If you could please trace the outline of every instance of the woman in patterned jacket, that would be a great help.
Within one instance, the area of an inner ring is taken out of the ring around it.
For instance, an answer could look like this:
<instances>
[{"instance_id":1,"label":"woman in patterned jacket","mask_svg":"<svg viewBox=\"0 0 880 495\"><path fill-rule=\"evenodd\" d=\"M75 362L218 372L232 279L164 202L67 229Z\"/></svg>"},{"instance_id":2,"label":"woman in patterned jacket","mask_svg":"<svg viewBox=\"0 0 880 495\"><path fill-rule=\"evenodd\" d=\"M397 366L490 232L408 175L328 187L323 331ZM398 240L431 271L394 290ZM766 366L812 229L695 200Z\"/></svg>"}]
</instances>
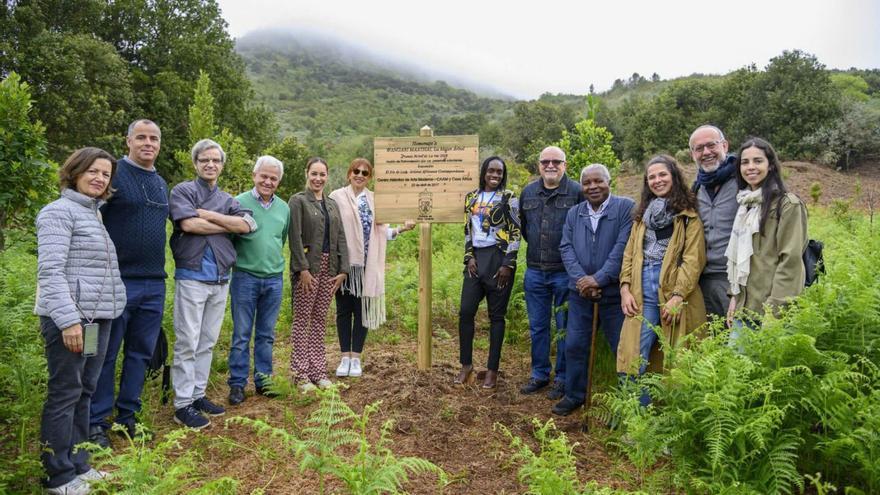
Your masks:
<instances>
[{"instance_id":1,"label":"woman in patterned jacket","mask_svg":"<svg viewBox=\"0 0 880 495\"><path fill-rule=\"evenodd\" d=\"M496 386L505 326L505 317L515 274L517 254L521 237L517 199L511 191L505 189L508 174L506 165L500 157L492 156L483 161L480 169L479 188L467 194L465 201L465 265L459 317L460 361L462 368L455 380L457 384L466 383L473 371L472 358L475 314L482 299L486 297L490 322L488 364L482 388L492 389Z\"/></svg>"}]
</instances>

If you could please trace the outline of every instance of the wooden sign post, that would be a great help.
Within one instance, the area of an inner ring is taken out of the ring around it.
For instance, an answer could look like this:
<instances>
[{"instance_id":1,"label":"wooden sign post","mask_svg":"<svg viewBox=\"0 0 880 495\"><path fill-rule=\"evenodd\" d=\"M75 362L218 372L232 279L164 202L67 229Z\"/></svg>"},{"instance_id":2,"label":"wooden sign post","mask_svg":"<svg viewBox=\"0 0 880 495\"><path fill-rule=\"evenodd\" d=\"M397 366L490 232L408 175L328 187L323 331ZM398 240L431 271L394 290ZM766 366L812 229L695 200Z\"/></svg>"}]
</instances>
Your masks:
<instances>
[{"instance_id":1,"label":"wooden sign post","mask_svg":"<svg viewBox=\"0 0 880 495\"><path fill-rule=\"evenodd\" d=\"M431 128L425 125L420 131L420 137L390 138L375 138L374 146L376 223L397 223L415 219L420 223L419 254L418 370L426 370L431 367L432 349L432 259L431 223L458 223L463 221L464 196L479 185L478 136L447 136L435 137Z\"/></svg>"}]
</instances>

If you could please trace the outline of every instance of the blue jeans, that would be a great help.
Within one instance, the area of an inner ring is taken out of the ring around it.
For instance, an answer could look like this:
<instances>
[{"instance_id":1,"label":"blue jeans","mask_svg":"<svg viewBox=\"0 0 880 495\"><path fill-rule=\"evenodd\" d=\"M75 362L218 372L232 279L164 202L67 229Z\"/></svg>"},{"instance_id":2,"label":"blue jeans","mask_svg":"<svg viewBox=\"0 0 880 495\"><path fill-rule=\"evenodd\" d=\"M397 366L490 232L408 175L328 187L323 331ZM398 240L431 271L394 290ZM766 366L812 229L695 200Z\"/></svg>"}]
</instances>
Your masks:
<instances>
[{"instance_id":1,"label":"blue jeans","mask_svg":"<svg viewBox=\"0 0 880 495\"><path fill-rule=\"evenodd\" d=\"M658 340L658 336L653 327L660 327L659 284L661 264L644 264L642 271L642 289L643 293L642 308L642 314L645 320L642 324L640 335L640 354L642 361L639 368L639 376L643 375L647 368L651 350ZM640 400L641 406L647 406L651 401L647 390L643 390Z\"/></svg>"},{"instance_id":2,"label":"blue jeans","mask_svg":"<svg viewBox=\"0 0 880 495\"><path fill-rule=\"evenodd\" d=\"M565 271L555 272L547 272L527 267L524 277L524 292L530 328L531 344L531 378L538 380L549 380L551 371L550 354L550 347L552 339L550 323L552 314L555 313L557 334L557 353L555 371L555 381L565 384L566 365L565 354L565 332L567 320L567 311L558 309L566 302L568 290L568 276Z\"/></svg>"},{"instance_id":3,"label":"blue jeans","mask_svg":"<svg viewBox=\"0 0 880 495\"><path fill-rule=\"evenodd\" d=\"M283 289L283 274L260 278L243 271L237 270L233 273L230 289L232 303L231 308L233 323L232 343L229 356L229 386L245 387L249 373L250 355L249 348L252 332L254 336L254 381L257 387L264 386L264 380L272 375L272 349L274 341L274 330L281 304Z\"/></svg>"},{"instance_id":4,"label":"blue jeans","mask_svg":"<svg viewBox=\"0 0 880 495\"><path fill-rule=\"evenodd\" d=\"M588 377L588 361L592 343L593 301L582 297L577 292L570 289L568 299L569 320L567 329L565 353L567 371L566 375L565 396L576 403L584 403L586 398L586 385ZM612 354L616 356L624 317L619 299L615 297L612 301L600 301L598 309L598 324L611 348Z\"/></svg>"},{"instance_id":5,"label":"blue jeans","mask_svg":"<svg viewBox=\"0 0 880 495\"><path fill-rule=\"evenodd\" d=\"M40 442L45 447L40 456L47 476L42 480L47 488L54 488L70 482L73 478L90 470L90 453L84 449L75 449L76 445L88 440L90 402L93 396L107 347L111 325L110 320L94 320L99 326L97 355L85 358L81 353L73 353L64 346L61 331L49 317L40 317L40 327L44 341L48 373L47 394L42 413L41 421Z\"/></svg>"},{"instance_id":6,"label":"blue jeans","mask_svg":"<svg viewBox=\"0 0 880 495\"><path fill-rule=\"evenodd\" d=\"M166 290L165 279L135 279L127 278L123 280L126 288L127 300L123 313L113 321L110 330L108 347L91 403L90 416L90 425L109 427L106 418L113 412L116 364L120 348L124 341L123 356L123 363L118 395L115 402L117 413L115 422L127 424L134 421L134 414L142 409L140 397L144 386L147 367L155 349L162 323Z\"/></svg>"}]
</instances>

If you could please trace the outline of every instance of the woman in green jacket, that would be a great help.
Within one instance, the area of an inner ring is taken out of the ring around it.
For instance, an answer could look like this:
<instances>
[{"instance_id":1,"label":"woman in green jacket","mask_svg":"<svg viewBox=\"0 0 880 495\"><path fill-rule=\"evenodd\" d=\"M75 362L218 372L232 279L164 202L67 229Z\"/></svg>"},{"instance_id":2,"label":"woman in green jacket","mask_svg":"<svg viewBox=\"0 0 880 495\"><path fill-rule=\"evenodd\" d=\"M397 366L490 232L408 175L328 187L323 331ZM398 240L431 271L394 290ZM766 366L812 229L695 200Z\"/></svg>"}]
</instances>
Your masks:
<instances>
[{"instance_id":1,"label":"woman in green jacket","mask_svg":"<svg viewBox=\"0 0 880 495\"><path fill-rule=\"evenodd\" d=\"M294 380L305 392L316 387L324 388L331 384L328 376L324 342L327 314L332 297L346 279L349 269L348 250L338 207L334 200L323 194L328 175L328 164L321 158L315 157L308 161L306 169L306 189L292 196L289 202L290 216L289 242L292 285L292 301L294 317L291 332L292 347L291 368Z\"/></svg>"},{"instance_id":2,"label":"woman in green jacket","mask_svg":"<svg viewBox=\"0 0 880 495\"><path fill-rule=\"evenodd\" d=\"M804 287L805 271L802 257L807 244L807 212L805 206L796 195L788 192L783 182L778 156L770 143L760 138L750 138L742 145L738 154L737 177L740 190L736 197L739 204L726 254L731 297L727 315L728 324L732 326L731 340L735 341L743 322L749 325L760 320L767 308L775 314L787 302L801 293Z\"/></svg>"}]
</instances>

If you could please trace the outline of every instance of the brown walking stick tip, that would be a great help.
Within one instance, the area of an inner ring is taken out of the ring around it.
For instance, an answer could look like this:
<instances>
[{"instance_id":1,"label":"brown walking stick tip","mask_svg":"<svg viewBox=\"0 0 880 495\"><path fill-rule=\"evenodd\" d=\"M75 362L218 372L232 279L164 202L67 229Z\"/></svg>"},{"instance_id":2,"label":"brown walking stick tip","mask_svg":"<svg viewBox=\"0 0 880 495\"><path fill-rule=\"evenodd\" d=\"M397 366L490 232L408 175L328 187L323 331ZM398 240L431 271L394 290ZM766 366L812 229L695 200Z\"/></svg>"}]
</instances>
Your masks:
<instances>
[{"instance_id":1,"label":"brown walking stick tip","mask_svg":"<svg viewBox=\"0 0 880 495\"><path fill-rule=\"evenodd\" d=\"M597 331L598 325L598 302L594 302L593 305L592 328L590 352L588 366L588 372L585 407L587 413L588 413L592 404L592 384L595 355ZM584 417L583 431L589 431L589 417L586 413Z\"/></svg>"}]
</instances>

